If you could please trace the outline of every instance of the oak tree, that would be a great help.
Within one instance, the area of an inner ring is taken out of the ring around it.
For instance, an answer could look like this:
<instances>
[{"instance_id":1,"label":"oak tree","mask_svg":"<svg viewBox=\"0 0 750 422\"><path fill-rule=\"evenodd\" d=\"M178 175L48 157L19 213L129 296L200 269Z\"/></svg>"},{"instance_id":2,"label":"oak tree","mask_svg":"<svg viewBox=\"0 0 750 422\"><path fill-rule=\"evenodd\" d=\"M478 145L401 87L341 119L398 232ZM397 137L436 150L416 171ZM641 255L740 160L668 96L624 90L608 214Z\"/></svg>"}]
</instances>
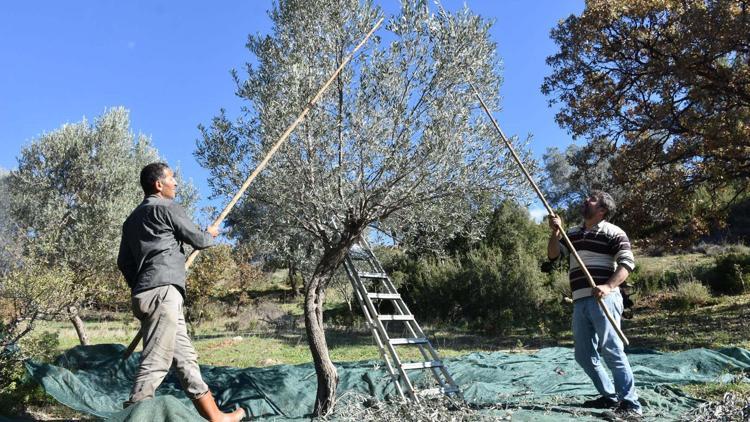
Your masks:
<instances>
[{"instance_id":1,"label":"oak tree","mask_svg":"<svg viewBox=\"0 0 750 422\"><path fill-rule=\"evenodd\" d=\"M587 142L582 151L592 163L613 158L612 169L614 180L628 190L624 208L632 212L628 219L636 225L648 223L655 230L685 221L674 217L674 211L695 206L697 190L715 191L728 189L743 194L750 176L750 19L749 2L742 0L588 0L581 16L571 15L550 32L560 51L546 59L553 71L544 81L542 91L551 97L550 103L562 105L555 118L559 124ZM726 205L709 196L709 201L717 202L707 214L714 214Z\"/></svg>"}]
</instances>

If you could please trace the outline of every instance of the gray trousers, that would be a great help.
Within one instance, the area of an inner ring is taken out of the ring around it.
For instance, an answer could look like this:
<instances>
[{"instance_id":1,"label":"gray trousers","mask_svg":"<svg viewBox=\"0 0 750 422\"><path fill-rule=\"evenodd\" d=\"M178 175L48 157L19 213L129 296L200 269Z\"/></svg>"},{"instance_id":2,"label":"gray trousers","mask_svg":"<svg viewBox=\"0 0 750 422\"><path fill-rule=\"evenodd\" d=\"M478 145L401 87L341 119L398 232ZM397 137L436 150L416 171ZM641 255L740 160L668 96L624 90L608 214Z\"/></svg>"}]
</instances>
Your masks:
<instances>
[{"instance_id":1,"label":"gray trousers","mask_svg":"<svg viewBox=\"0 0 750 422\"><path fill-rule=\"evenodd\" d=\"M129 402L135 402L154 397L154 393L169 371L170 367L174 364L177 375L187 396L192 399L199 398L208 392L208 387L202 379L197 361L198 357L187 333L183 312L183 297L174 285L157 287L134 295L131 300L134 315L140 320L143 334L143 348L140 365L137 371Z\"/></svg>"}]
</instances>

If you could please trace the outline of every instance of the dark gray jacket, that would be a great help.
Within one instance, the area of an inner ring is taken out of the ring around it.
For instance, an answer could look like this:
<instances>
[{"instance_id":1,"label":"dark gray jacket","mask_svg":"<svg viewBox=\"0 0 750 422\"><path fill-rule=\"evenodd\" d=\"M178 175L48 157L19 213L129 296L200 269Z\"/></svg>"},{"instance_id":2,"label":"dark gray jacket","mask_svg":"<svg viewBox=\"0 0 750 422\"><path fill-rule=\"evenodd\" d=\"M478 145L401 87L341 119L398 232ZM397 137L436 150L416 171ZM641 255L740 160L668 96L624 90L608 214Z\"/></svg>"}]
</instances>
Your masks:
<instances>
[{"instance_id":1,"label":"dark gray jacket","mask_svg":"<svg viewBox=\"0 0 750 422\"><path fill-rule=\"evenodd\" d=\"M155 195L150 195L133 211L123 224L121 242L118 257L118 267L127 281L133 295L152 288L165 285L175 285L184 297L186 276L183 243L187 243L197 249L204 249L214 244L210 234L201 230L187 215L183 208L171 200L161 198Z\"/></svg>"}]
</instances>

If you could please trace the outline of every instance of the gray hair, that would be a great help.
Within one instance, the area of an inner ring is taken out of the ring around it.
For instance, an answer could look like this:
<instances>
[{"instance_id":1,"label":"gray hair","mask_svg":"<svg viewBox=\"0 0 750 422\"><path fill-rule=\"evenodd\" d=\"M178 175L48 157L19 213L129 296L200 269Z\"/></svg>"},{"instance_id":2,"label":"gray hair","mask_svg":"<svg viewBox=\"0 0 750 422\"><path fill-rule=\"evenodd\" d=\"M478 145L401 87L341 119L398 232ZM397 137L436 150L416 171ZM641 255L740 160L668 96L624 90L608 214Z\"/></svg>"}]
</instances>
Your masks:
<instances>
[{"instance_id":1,"label":"gray hair","mask_svg":"<svg viewBox=\"0 0 750 422\"><path fill-rule=\"evenodd\" d=\"M616 204L614 200L611 195L601 190L591 190L589 197L596 198L598 204L603 207L606 211L605 216L609 217L615 213L616 209Z\"/></svg>"}]
</instances>

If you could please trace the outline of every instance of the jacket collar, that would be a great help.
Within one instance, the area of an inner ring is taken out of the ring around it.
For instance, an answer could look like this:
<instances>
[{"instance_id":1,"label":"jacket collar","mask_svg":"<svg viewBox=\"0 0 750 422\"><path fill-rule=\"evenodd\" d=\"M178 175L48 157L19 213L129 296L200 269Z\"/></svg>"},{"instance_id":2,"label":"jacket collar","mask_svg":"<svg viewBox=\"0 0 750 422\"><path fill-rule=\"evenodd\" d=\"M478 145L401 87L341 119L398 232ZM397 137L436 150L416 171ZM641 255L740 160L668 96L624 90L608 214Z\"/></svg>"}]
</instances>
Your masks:
<instances>
[{"instance_id":1,"label":"jacket collar","mask_svg":"<svg viewBox=\"0 0 750 422\"><path fill-rule=\"evenodd\" d=\"M150 194L145 197L142 203L153 203L159 201L172 201L155 194Z\"/></svg>"}]
</instances>

